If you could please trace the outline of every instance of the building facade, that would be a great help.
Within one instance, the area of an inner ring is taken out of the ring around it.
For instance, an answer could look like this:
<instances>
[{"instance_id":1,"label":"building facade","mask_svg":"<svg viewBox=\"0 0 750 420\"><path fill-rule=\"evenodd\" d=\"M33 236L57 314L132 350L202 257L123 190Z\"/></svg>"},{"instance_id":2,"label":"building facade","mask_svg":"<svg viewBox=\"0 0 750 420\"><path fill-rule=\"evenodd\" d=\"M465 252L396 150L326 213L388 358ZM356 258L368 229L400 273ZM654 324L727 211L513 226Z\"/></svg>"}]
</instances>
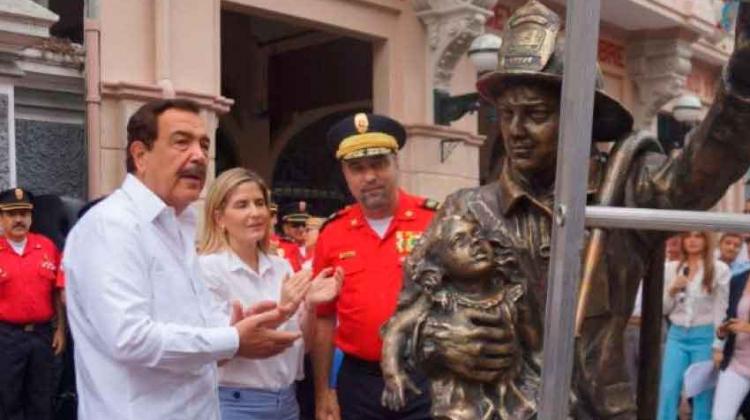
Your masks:
<instances>
[{"instance_id":1,"label":"building facade","mask_svg":"<svg viewBox=\"0 0 750 420\"><path fill-rule=\"evenodd\" d=\"M0 17L19 27L34 21L36 35L22 39L0 28L0 46L13 45L13 52L0 56L0 63L11 62L25 74L13 77L0 65L0 143L9 147L0 149L0 182L12 184L39 178L24 146L36 144L30 155L65 152L64 162L76 162L87 176L85 185L59 189L93 198L107 193L119 185L125 173L125 121L146 99L180 97L196 100L215 139L212 155L212 170L241 165L257 170L273 187L276 200L307 199L321 215L349 199L336 164L325 147L324 134L332 121L358 110L388 114L405 123L410 139L400 159L402 186L415 193L439 199L458 188L476 185L492 173L494 139L483 112L469 114L448 125L435 124L434 93L436 89L456 95L474 92L477 72L466 53L473 39L487 31L501 33L504 21L522 0L78 0L84 18L81 27L84 49L68 42L65 53L45 53L42 47L56 21L62 21L64 10L54 14L55 0L0 0ZM719 26L723 0L622 0L602 2L599 58L607 91L625 103L634 113L637 127L655 132L669 119L673 100L687 92L695 93L707 107L713 96L716 81L731 49L731 36ZM718 207L723 210L739 210L744 200L742 184L732 189ZM81 177L77 168L43 175L53 180ZM548 5L564 15L566 0L546 0ZM9 4L27 13L8 12Z\"/></svg>"}]
</instances>

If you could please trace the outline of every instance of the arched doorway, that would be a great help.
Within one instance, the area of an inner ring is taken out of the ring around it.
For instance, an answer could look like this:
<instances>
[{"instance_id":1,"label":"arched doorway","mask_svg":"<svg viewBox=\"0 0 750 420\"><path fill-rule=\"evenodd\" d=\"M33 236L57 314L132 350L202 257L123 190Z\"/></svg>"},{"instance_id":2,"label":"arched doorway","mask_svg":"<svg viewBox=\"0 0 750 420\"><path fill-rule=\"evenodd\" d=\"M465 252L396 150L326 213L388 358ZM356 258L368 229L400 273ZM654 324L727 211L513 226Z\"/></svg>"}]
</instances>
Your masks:
<instances>
[{"instance_id":1,"label":"arched doorway","mask_svg":"<svg viewBox=\"0 0 750 420\"><path fill-rule=\"evenodd\" d=\"M328 215L353 201L344 180L338 163L327 146L325 140L328 129L339 120L356 112L367 112L371 110L365 107L334 112L323 117L306 127L291 138L277 161L273 176L273 192L274 200L281 204L291 201L302 200L307 201L312 214L320 216Z\"/></svg>"},{"instance_id":2,"label":"arched doorway","mask_svg":"<svg viewBox=\"0 0 750 420\"><path fill-rule=\"evenodd\" d=\"M350 199L336 162L325 144L325 135L331 125L344 116L372 109L373 87L373 46L371 42L339 33L334 33L288 21L283 21L238 11L223 10L221 15L222 43L222 94L236 101L229 112L221 116L216 136L216 173L234 166L243 166L258 172L271 186L275 201L281 205L294 200L308 200L313 215L326 216L345 205Z\"/></svg>"}]
</instances>

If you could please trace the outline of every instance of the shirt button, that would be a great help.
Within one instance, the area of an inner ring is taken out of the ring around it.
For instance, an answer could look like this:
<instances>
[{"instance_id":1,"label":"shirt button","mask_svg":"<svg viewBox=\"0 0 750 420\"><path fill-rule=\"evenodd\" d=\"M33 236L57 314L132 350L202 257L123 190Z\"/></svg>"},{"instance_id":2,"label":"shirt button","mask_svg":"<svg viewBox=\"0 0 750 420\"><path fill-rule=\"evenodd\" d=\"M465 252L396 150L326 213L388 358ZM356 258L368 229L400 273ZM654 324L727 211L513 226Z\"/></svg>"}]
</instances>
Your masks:
<instances>
[{"instance_id":1,"label":"shirt button","mask_svg":"<svg viewBox=\"0 0 750 420\"><path fill-rule=\"evenodd\" d=\"M239 399L240 397L240 392L236 391L234 393L233 391L233 396L235 399Z\"/></svg>"}]
</instances>

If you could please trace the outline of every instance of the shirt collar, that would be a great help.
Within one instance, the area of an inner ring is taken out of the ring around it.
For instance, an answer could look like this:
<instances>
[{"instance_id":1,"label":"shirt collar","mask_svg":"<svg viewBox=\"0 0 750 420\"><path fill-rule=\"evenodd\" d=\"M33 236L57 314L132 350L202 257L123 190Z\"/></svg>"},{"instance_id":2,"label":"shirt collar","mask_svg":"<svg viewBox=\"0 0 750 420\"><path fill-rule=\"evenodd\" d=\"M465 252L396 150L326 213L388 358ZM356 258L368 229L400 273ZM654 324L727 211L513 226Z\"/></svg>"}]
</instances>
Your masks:
<instances>
[{"instance_id":1,"label":"shirt collar","mask_svg":"<svg viewBox=\"0 0 750 420\"><path fill-rule=\"evenodd\" d=\"M416 217L413 209L415 206L411 203L414 199L402 189L399 189L396 209L393 215L387 217L392 217L391 223L394 219L400 221L412 220ZM349 228L354 229L363 227L367 224L365 215L364 215L361 204L357 203L358 204L352 207Z\"/></svg>"},{"instance_id":2,"label":"shirt collar","mask_svg":"<svg viewBox=\"0 0 750 420\"><path fill-rule=\"evenodd\" d=\"M259 265L257 273L253 270L232 251L230 250L224 251L226 258L226 268L231 272L241 271L243 270L263 277L266 273L273 271L273 265L271 260L265 252L259 252Z\"/></svg>"},{"instance_id":3,"label":"shirt collar","mask_svg":"<svg viewBox=\"0 0 750 420\"><path fill-rule=\"evenodd\" d=\"M129 173L126 177L121 188L131 199L135 206L138 213L145 219L150 222L154 221L167 207L166 203L136 177Z\"/></svg>"},{"instance_id":4,"label":"shirt collar","mask_svg":"<svg viewBox=\"0 0 750 420\"><path fill-rule=\"evenodd\" d=\"M525 182L519 178L521 177L510 169L510 165L506 157L498 180L500 200L500 208L503 215L507 215L517 203L525 199L552 216L552 207L554 203L554 185L547 191L540 194L534 194L525 186ZM587 193L588 197L597 193L601 184L604 171L604 162L597 155L590 158Z\"/></svg>"},{"instance_id":5,"label":"shirt collar","mask_svg":"<svg viewBox=\"0 0 750 420\"><path fill-rule=\"evenodd\" d=\"M152 222L168 209L172 209L174 213L174 209L170 207L140 180L129 172L126 176L121 188L131 199L135 203L137 212L147 221ZM197 220L197 215L193 205L189 205L176 219L184 223L195 224Z\"/></svg>"}]
</instances>

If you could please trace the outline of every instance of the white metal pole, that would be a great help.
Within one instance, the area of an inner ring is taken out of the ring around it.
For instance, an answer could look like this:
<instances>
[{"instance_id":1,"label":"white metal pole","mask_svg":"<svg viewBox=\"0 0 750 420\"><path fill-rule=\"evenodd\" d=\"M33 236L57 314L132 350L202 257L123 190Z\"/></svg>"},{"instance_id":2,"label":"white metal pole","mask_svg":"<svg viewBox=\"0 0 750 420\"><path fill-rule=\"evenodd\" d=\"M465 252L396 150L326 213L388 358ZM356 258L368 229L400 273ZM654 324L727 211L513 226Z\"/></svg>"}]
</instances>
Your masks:
<instances>
[{"instance_id":1,"label":"white metal pole","mask_svg":"<svg viewBox=\"0 0 750 420\"><path fill-rule=\"evenodd\" d=\"M722 213L699 211L673 210L663 210L640 208L608 207L603 206L589 206L585 208L586 220L586 225L590 227L601 227L609 229L629 229L671 231L713 231L736 232L750 232L750 215L729 213Z\"/></svg>"},{"instance_id":2,"label":"white metal pole","mask_svg":"<svg viewBox=\"0 0 750 420\"><path fill-rule=\"evenodd\" d=\"M563 77L561 100L560 134L557 160L555 194L555 213L552 240L552 255L548 279L545 321L542 378L542 391L539 416L539 420L557 420L567 417L574 353L574 325L583 238L588 170L588 159L591 145L597 51L601 0L568 0L566 15L566 47L564 59L566 66Z\"/></svg>"}]
</instances>

